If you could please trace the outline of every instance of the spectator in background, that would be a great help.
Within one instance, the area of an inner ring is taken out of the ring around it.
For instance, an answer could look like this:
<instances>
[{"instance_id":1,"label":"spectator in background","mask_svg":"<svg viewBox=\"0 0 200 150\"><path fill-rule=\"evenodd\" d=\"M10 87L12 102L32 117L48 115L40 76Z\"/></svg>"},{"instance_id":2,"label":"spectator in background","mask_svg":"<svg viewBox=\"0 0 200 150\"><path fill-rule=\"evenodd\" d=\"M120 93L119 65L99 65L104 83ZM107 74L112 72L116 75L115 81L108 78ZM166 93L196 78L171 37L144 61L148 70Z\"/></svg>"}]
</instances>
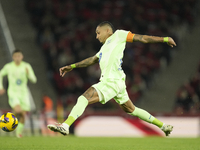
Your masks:
<instances>
[{"instance_id":1,"label":"spectator in background","mask_svg":"<svg viewBox=\"0 0 200 150\"><path fill-rule=\"evenodd\" d=\"M175 104L175 112L177 115L188 114L196 114L200 112L200 75L199 70L192 78L189 82L186 82L183 86L178 89Z\"/></svg>"},{"instance_id":2,"label":"spectator in background","mask_svg":"<svg viewBox=\"0 0 200 150\"><path fill-rule=\"evenodd\" d=\"M51 98L45 94L44 94L43 98L41 99L43 99L44 107L44 112L47 113L51 112L53 109L53 102Z\"/></svg>"}]
</instances>

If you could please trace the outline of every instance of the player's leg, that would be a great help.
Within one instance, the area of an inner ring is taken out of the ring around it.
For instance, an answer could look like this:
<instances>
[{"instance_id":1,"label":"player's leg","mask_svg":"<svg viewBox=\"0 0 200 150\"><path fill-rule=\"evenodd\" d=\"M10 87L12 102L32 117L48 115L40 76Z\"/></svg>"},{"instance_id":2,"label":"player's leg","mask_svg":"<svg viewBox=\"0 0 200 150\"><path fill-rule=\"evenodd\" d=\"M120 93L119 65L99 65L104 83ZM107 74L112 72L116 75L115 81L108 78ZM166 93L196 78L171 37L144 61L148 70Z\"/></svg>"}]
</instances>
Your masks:
<instances>
[{"instance_id":1,"label":"player's leg","mask_svg":"<svg viewBox=\"0 0 200 150\"><path fill-rule=\"evenodd\" d=\"M88 104L90 104L94 103L99 102L99 99L98 94L94 87L90 87L85 93L78 98L77 102L73 108L72 109L68 117L64 123L55 125L49 124L47 127L51 130L56 132L60 132L61 134L65 135L69 134L69 128L74 121L83 114L84 111Z\"/></svg>"},{"instance_id":2,"label":"player's leg","mask_svg":"<svg viewBox=\"0 0 200 150\"><path fill-rule=\"evenodd\" d=\"M24 124L25 121L25 117L20 105L17 105L13 107L13 109L14 115L15 113L17 117L18 115L19 121L20 122Z\"/></svg>"},{"instance_id":3,"label":"player's leg","mask_svg":"<svg viewBox=\"0 0 200 150\"><path fill-rule=\"evenodd\" d=\"M16 136L20 138L21 136L22 138L22 132L24 127L25 119L26 112L22 110L20 105L17 105L13 107L13 110L16 115L19 119L18 128L17 126L16 132Z\"/></svg>"},{"instance_id":4,"label":"player's leg","mask_svg":"<svg viewBox=\"0 0 200 150\"><path fill-rule=\"evenodd\" d=\"M13 108L14 111L17 115L18 113L19 118L19 122L18 126L16 130L16 136L18 137L22 137L22 133L24 128L25 122L26 112L29 112L31 108L31 105L30 104L28 92L24 93L26 92L22 93L21 93L15 96L17 97L19 101L19 105L17 105L14 107Z\"/></svg>"},{"instance_id":5,"label":"player's leg","mask_svg":"<svg viewBox=\"0 0 200 150\"><path fill-rule=\"evenodd\" d=\"M151 123L155 125L165 132L166 136L168 136L172 130L173 128L174 127L170 125L166 125L162 122L156 118L146 111L133 105L132 101L129 99L128 101L120 105L121 108L127 113L133 116L135 116L149 123Z\"/></svg>"},{"instance_id":6,"label":"player's leg","mask_svg":"<svg viewBox=\"0 0 200 150\"><path fill-rule=\"evenodd\" d=\"M17 93L9 92L8 94L9 100L9 104L13 110L14 113L17 117L19 121L18 126L16 130L16 135L17 137L21 137L21 131L23 130L24 124L24 115L22 111L21 104L20 106L20 101L19 97L20 98L18 94Z\"/></svg>"},{"instance_id":7,"label":"player's leg","mask_svg":"<svg viewBox=\"0 0 200 150\"><path fill-rule=\"evenodd\" d=\"M134 105L131 100L129 100L123 104L120 105L121 108L127 113L133 116L135 116L139 118L140 118L140 119L153 124L159 127L160 129L163 125L163 122L160 121L153 116L149 113L146 111L135 106Z\"/></svg>"},{"instance_id":8,"label":"player's leg","mask_svg":"<svg viewBox=\"0 0 200 150\"><path fill-rule=\"evenodd\" d=\"M93 87L91 87L82 94L84 95L81 95L78 99L76 104L71 111L67 119L64 123L65 123L70 126L71 126L71 125L78 117L82 115L84 111L88 104L92 104L100 101L99 100L98 94L95 88Z\"/></svg>"},{"instance_id":9,"label":"player's leg","mask_svg":"<svg viewBox=\"0 0 200 150\"><path fill-rule=\"evenodd\" d=\"M102 81L98 83L89 88L83 95L79 97L77 103L73 108L66 121L63 123L59 125L48 125L47 127L51 130L57 132L59 132L64 135L67 135L69 132L68 127L80 116L81 116L85 109L88 104L99 102L103 104L104 104L117 95L118 91L119 92L115 82L111 81Z\"/></svg>"}]
</instances>

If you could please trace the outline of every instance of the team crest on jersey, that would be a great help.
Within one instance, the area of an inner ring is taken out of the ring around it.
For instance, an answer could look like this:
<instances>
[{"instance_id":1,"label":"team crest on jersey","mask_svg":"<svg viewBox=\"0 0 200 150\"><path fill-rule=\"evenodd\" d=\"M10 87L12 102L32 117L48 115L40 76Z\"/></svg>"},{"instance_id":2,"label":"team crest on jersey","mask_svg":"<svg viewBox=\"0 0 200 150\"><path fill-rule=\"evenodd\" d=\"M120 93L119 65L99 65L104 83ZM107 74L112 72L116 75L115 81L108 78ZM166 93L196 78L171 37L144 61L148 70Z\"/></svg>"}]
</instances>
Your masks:
<instances>
[{"instance_id":1,"label":"team crest on jersey","mask_svg":"<svg viewBox=\"0 0 200 150\"><path fill-rule=\"evenodd\" d=\"M17 79L16 83L17 85L21 85L22 81L19 79Z\"/></svg>"}]
</instances>

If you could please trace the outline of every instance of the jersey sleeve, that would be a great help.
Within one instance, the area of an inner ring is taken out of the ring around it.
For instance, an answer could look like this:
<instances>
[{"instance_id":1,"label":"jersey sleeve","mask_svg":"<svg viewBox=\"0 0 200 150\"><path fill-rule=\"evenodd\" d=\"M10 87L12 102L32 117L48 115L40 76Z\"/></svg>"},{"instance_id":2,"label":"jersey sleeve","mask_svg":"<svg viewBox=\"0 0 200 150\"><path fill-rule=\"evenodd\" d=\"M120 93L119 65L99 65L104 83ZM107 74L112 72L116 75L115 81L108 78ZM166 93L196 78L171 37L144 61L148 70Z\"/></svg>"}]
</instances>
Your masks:
<instances>
[{"instance_id":1,"label":"jersey sleeve","mask_svg":"<svg viewBox=\"0 0 200 150\"><path fill-rule=\"evenodd\" d=\"M5 65L0 71L0 90L4 88L3 85L3 77L8 74L8 70L7 72L8 68L8 65Z\"/></svg>"},{"instance_id":2,"label":"jersey sleeve","mask_svg":"<svg viewBox=\"0 0 200 150\"><path fill-rule=\"evenodd\" d=\"M36 83L37 81L37 79L32 68L30 64L27 64L28 74L28 78L32 83Z\"/></svg>"},{"instance_id":3,"label":"jersey sleeve","mask_svg":"<svg viewBox=\"0 0 200 150\"><path fill-rule=\"evenodd\" d=\"M115 31L117 32L118 38L119 38L121 42L126 42L127 36L129 32L130 31L120 30Z\"/></svg>"},{"instance_id":4,"label":"jersey sleeve","mask_svg":"<svg viewBox=\"0 0 200 150\"><path fill-rule=\"evenodd\" d=\"M136 35L131 32L129 32L126 39L126 42L131 42L132 44L134 36L134 35Z\"/></svg>"},{"instance_id":5,"label":"jersey sleeve","mask_svg":"<svg viewBox=\"0 0 200 150\"><path fill-rule=\"evenodd\" d=\"M95 56L97 56L99 58L100 51L98 52L97 52Z\"/></svg>"},{"instance_id":6,"label":"jersey sleeve","mask_svg":"<svg viewBox=\"0 0 200 150\"><path fill-rule=\"evenodd\" d=\"M117 30L118 36L120 39L120 41L127 42L133 42L133 38L135 34L131 33L133 32L122 30Z\"/></svg>"}]
</instances>

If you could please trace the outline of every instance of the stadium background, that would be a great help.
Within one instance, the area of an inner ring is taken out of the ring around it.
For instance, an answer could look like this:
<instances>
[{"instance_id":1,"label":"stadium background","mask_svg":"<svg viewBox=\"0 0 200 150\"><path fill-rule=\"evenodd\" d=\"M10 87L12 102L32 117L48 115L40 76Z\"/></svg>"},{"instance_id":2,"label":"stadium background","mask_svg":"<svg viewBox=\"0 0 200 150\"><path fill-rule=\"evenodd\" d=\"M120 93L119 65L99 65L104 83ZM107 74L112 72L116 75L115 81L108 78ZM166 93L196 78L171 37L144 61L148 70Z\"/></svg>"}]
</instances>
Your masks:
<instances>
[{"instance_id":1,"label":"stadium background","mask_svg":"<svg viewBox=\"0 0 200 150\"><path fill-rule=\"evenodd\" d=\"M29 85L32 97L34 102L32 105L32 112L28 114L26 128L27 126L27 134L53 134L45 129L45 125L49 122L57 120L61 121L66 118L73 105L75 104L77 97L93 84L98 82L100 71L98 65L93 66L81 69L76 69L69 73L63 78L59 77L58 69L63 66L83 59L93 55L98 51L101 45L95 38L95 28L101 21L108 20L117 28L133 31L132 33L162 36L170 36L174 38L178 46L172 49L166 44L147 44L137 43L127 44L123 61L123 68L127 76L127 89L131 99L137 106L143 108L157 116L172 121L178 119L179 123L189 119L194 123L195 133L200 131L199 123L200 75L199 77L200 65L200 52L198 48L198 39L200 31L199 24L199 2L196 0L164 0L162 1L154 0L150 2L146 0L135 1L129 0L124 1L120 0L115 1L97 0L93 1L87 0L76 0L72 1L68 0L21 0L17 1L5 0L0 0L7 24L3 20L1 12L1 18L0 41L1 45L0 54L0 69L6 63L10 61L10 51L14 50L10 43L14 42L15 47L22 49L26 61L32 65L38 79L37 85ZM104 119L109 122L110 119L112 124L107 124L113 127L114 120L118 123L124 117L126 123L121 125L126 127L127 121L137 127L134 131L135 136L147 135L151 134L160 135L157 130L150 130L148 125L140 122L136 119L125 114L113 100L112 100L105 105L97 104L90 105L84 114L75 124L75 128L82 123L82 128L89 125L86 123L100 122ZM1 112L10 111L6 95L0 97L0 108ZM93 120L86 121L83 119L89 119L96 116ZM5 78L4 85L9 84ZM11 38L7 38L11 32ZM10 28L8 32L6 25ZM192 136L199 136L198 133Z\"/></svg>"}]
</instances>

